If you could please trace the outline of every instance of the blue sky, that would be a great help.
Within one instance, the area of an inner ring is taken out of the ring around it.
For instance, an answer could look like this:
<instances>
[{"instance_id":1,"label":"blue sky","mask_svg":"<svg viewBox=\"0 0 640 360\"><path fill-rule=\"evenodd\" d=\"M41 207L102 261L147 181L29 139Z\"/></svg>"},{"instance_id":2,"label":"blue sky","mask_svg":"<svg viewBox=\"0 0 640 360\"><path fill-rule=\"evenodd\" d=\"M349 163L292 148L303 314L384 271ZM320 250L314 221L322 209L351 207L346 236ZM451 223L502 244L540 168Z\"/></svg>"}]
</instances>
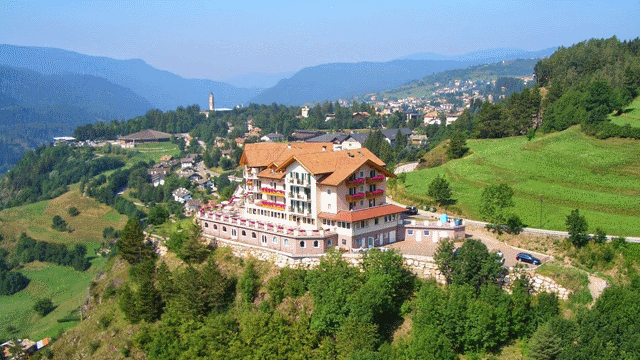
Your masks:
<instances>
[{"instance_id":1,"label":"blue sky","mask_svg":"<svg viewBox=\"0 0 640 360\"><path fill-rule=\"evenodd\" d=\"M494 48L518 48L526 50L538 50L560 45L567 46L586 39L616 36L621 39L640 37L640 1L517 0L505 1L325 1L318 2L288 1L27 1L3 0L0 4L0 43L17 45L55 47L92 55L106 56L121 59L141 58L156 68L167 70L186 77L220 80L250 72L284 72L329 62L384 61L415 53L430 52L444 54L455 54Z\"/></svg>"}]
</instances>

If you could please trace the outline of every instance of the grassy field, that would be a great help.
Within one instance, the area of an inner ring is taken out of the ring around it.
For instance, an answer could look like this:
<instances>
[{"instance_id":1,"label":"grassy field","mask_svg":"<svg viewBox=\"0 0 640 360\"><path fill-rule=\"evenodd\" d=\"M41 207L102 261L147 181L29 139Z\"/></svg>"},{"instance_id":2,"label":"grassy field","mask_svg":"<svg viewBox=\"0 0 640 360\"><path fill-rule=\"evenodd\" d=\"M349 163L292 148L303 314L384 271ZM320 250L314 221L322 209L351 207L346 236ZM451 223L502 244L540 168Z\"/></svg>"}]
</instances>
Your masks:
<instances>
[{"instance_id":1,"label":"grassy field","mask_svg":"<svg viewBox=\"0 0 640 360\"><path fill-rule=\"evenodd\" d=\"M481 218L478 212L482 189L488 184L507 182L514 190L515 211L528 226L557 230L566 230L565 219L572 209L578 208L588 221L590 232L600 227L611 235L640 236L640 141L621 139L598 140L587 137L574 127L562 132L537 137L529 143L525 137L467 141L472 153L462 159L450 162L440 167L407 173L406 192L426 195L430 181L439 174L443 174L452 184L453 197L458 200L457 206L463 211L463 215L475 219Z\"/></svg>"},{"instance_id":2,"label":"grassy field","mask_svg":"<svg viewBox=\"0 0 640 360\"><path fill-rule=\"evenodd\" d=\"M624 111L622 115L616 116L612 114L609 117L613 123L622 126L628 124L632 127L640 127L640 97L637 97Z\"/></svg>"},{"instance_id":3,"label":"grassy field","mask_svg":"<svg viewBox=\"0 0 640 360\"><path fill-rule=\"evenodd\" d=\"M38 340L48 336L54 336L60 331L74 326L78 322L67 322L59 323L57 320L65 317L77 309L86 297L89 283L104 267L106 260L100 256L91 260L92 265L86 272L77 272L73 268L37 262L27 264L23 269L19 270L31 280L27 288L11 296L0 296L0 338L11 336L27 337ZM125 217L90 198L81 196L75 189L57 198L24 206L7 209L0 212L0 231L4 236L5 240L2 245L6 246L22 232L38 240L69 244L82 243L87 246L89 257L93 255L102 241L102 229L111 226L120 230L126 221ZM56 307L54 311L42 319L32 309L36 299L50 297ZM59 232L51 229L52 217L59 214L75 230L71 233ZM75 206L81 213L73 218L67 212L70 206ZM11 335L7 331L10 325L18 330Z\"/></svg>"},{"instance_id":4,"label":"grassy field","mask_svg":"<svg viewBox=\"0 0 640 360\"><path fill-rule=\"evenodd\" d=\"M180 152L177 145L170 142L162 142L158 143L149 143L136 145L135 149L138 153L130 159L130 163L136 163L140 161L149 162L147 161L152 160L157 163L161 157L166 155L179 156Z\"/></svg>"},{"instance_id":5,"label":"grassy field","mask_svg":"<svg viewBox=\"0 0 640 360\"><path fill-rule=\"evenodd\" d=\"M76 243L102 243L102 230L106 227L122 228L126 221L126 217L117 213L110 207L100 203L91 198L83 196L76 190L71 190L58 198L18 207L6 209L0 212L0 231L6 239L16 238L23 232L38 240L71 244ZM71 233L55 231L51 227L52 219L55 215L59 215L75 230ZM68 209L74 205L80 212L79 216L73 217L68 214Z\"/></svg>"}]
</instances>

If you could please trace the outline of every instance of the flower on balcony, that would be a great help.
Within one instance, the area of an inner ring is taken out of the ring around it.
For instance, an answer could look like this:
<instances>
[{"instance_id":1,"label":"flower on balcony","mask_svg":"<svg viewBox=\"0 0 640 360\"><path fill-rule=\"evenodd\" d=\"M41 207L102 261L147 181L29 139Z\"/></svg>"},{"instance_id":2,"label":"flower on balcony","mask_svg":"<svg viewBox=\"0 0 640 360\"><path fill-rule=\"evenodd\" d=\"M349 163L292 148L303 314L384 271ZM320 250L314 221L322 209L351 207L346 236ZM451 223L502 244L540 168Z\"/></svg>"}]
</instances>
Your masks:
<instances>
[{"instance_id":1,"label":"flower on balcony","mask_svg":"<svg viewBox=\"0 0 640 360\"><path fill-rule=\"evenodd\" d=\"M363 178L359 178L357 179L349 180L353 183L361 183L365 181L365 179Z\"/></svg>"},{"instance_id":2,"label":"flower on balcony","mask_svg":"<svg viewBox=\"0 0 640 360\"><path fill-rule=\"evenodd\" d=\"M365 195L365 193L357 193L350 196L354 199L359 198L366 196Z\"/></svg>"},{"instance_id":3,"label":"flower on balcony","mask_svg":"<svg viewBox=\"0 0 640 360\"><path fill-rule=\"evenodd\" d=\"M380 189L376 190L375 190L371 192L372 195L376 195L384 193L384 190Z\"/></svg>"},{"instance_id":4,"label":"flower on balcony","mask_svg":"<svg viewBox=\"0 0 640 360\"><path fill-rule=\"evenodd\" d=\"M370 180L383 180L385 178L384 175L376 175L378 176L371 177Z\"/></svg>"},{"instance_id":5,"label":"flower on balcony","mask_svg":"<svg viewBox=\"0 0 640 360\"><path fill-rule=\"evenodd\" d=\"M260 202L260 205L266 207L274 208L280 210L278 209L283 209L287 206L283 203L280 203L268 201L263 200L263 201Z\"/></svg>"}]
</instances>

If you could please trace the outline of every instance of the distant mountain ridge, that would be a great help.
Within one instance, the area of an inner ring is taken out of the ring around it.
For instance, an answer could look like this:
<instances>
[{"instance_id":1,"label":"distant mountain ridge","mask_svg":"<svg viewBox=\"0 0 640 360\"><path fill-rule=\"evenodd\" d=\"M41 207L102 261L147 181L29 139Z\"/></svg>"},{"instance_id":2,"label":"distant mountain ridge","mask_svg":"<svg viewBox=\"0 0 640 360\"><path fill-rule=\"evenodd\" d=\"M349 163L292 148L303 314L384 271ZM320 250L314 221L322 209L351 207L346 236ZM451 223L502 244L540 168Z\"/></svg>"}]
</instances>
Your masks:
<instances>
[{"instance_id":1,"label":"distant mountain ridge","mask_svg":"<svg viewBox=\"0 0 640 360\"><path fill-rule=\"evenodd\" d=\"M42 73L46 75L66 75L70 74L91 75L103 78L115 84L128 88L151 103L153 107L163 110L171 110L181 106L198 104L203 108L208 107L208 96L210 92L214 93L216 107L233 107L249 100L258 93L259 89L248 89L240 88L221 82L203 79L186 79L167 71L155 69L142 60L137 59L129 60L118 60L105 57L91 56L65 50L53 48L6 45L0 45L0 65L24 68Z\"/></svg>"},{"instance_id":2,"label":"distant mountain ridge","mask_svg":"<svg viewBox=\"0 0 640 360\"><path fill-rule=\"evenodd\" d=\"M386 62L330 63L302 69L289 78L281 80L273 87L265 90L251 100L252 102L269 104L274 102L289 105L301 105L306 103L343 98L350 98L368 93L376 92L397 87L410 81L420 79L430 75L449 70L460 69L479 64L498 62L503 60L537 58L551 55L556 48L551 48L533 52L514 49L497 49L470 53L457 56L449 56L426 53L410 55L397 60Z\"/></svg>"},{"instance_id":3,"label":"distant mountain ridge","mask_svg":"<svg viewBox=\"0 0 640 360\"><path fill-rule=\"evenodd\" d=\"M78 125L100 121L109 121L113 119L127 119L142 115L153 107L149 102L129 89L112 83L102 78L89 75L46 75L27 69L0 66L0 173L4 172L8 166L16 162L24 150L53 141L53 136L70 135Z\"/></svg>"},{"instance_id":4,"label":"distant mountain ridge","mask_svg":"<svg viewBox=\"0 0 640 360\"><path fill-rule=\"evenodd\" d=\"M296 71L286 71L288 72L268 73L252 72L235 76L224 80L225 82L237 87L259 89L266 89L274 86L281 80L290 77L296 73Z\"/></svg>"},{"instance_id":5,"label":"distant mountain ridge","mask_svg":"<svg viewBox=\"0 0 640 360\"><path fill-rule=\"evenodd\" d=\"M466 53L458 55L446 55L431 53L420 53L412 54L399 58L399 60L443 60L466 61L482 61L488 63L513 59L529 59L547 57L551 55L556 51L558 47L550 47L550 48L534 51L530 51L519 49L500 48L484 50Z\"/></svg>"}]
</instances>

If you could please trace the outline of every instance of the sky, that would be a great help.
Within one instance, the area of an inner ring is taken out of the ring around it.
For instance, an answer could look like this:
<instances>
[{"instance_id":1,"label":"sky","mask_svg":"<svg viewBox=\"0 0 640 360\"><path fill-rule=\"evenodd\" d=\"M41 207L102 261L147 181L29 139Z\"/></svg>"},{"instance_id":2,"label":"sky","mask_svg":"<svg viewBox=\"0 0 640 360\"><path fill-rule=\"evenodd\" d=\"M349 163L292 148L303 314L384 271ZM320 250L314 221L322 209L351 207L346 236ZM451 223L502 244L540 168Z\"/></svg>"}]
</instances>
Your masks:
<instances>
[{"instance_id":1,"label":"sky","mask_svg":"<svg viewBox=\"0 0 640 360\"><path fill-rule=\"evenodd\" d=\"M121 59L141 59L153 66L185 77L221 80L252 72L273 73L297 71L302 68L332 62L387 61L411 54L427 52L448 55L497 48L514 48L533 51L558 46L567 46L592 38L607 38L615 35L622 40L640 36L640 1L581 0L439 1L361 1L335 0L317 1L121 1L24 1L2 0L0 4L0 43L24 46L54 47L86 54Z\"/></svg>"}]
</instances>

